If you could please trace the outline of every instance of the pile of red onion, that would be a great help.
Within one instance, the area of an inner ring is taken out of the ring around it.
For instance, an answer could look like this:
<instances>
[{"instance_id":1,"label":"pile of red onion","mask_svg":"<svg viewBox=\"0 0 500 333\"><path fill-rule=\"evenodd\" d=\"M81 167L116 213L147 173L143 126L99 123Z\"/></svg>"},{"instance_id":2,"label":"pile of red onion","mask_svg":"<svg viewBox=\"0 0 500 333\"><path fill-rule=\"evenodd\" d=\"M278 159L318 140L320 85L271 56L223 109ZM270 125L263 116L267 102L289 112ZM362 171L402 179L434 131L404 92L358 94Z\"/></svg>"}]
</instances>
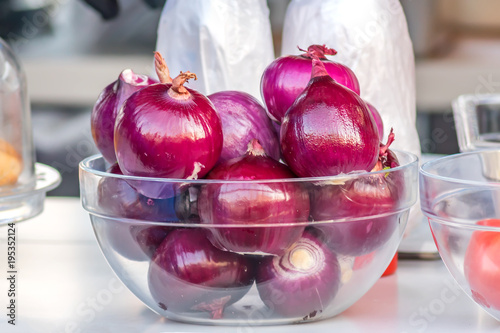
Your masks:
<instances>
[{"instance_id":1,"label":"pile of red onion","mask_svg":"<svg viewBox=\"0 0 500 333\"><path fill-rule=\"evenodd\" d=\"M337 52L323 45L311 45L303 54L279 57L265 69L261 81L262 105L255 97L239 91L222 91L206 96L186 86L196 75L187 71L172 79L165 60L155 52L155 65L158 81L126 70L100 94L92 113L92 131L97 147L111 167L107 172L116 176L102 177L97 190L101 214L114 219L106 227L106 237L112 249L129 260L139 261L150 260L148 286L159 311L206 313L212 319L223 318L225 309L242 298L255 282L261 301L280 316L305 320L320 314L333 302L341 285L341 266L337 258L341 256L362 257L382 247L397 232L398 222L394 215L404 183L402 174L385 171L400 165L396 156L389 148L395 137L391 130L387 142L383 145L383 122L376 107L363 100L355 73L347 67L328 58ZM325 179L313 182L298 178L339 176L334 183ZM272 297L278 293L286 300L277 304ZM130 221L156 221L155 225Z\"/></svg>"}]
</instances>

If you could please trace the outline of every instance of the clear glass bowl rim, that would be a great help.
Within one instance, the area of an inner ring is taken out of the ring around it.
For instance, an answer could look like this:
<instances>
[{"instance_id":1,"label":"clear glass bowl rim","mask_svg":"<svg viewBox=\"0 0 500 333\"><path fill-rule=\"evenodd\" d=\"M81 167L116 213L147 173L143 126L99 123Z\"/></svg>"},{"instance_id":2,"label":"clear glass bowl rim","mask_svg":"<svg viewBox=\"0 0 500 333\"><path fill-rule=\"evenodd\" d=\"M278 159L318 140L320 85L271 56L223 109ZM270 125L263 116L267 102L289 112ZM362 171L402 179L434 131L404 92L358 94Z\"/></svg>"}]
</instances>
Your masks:
<instances>
[{"instance_id":1,"label":"clear glass bowl rim","mask_svg":"<svg viewBox=\"0 0 500 333\"><path fill-rule=\"evenodd\" d=\"M476 223L474 224L470 222L464 222L457 219L449 220L439 217L433 215L429 217L431 221L430 226L432 230L432 224L433 222L438 224L443 225L449 226L462 229L468 229L472 231L481 231L496 232L496 233L500 232L500 227L494 226L481 225Z\"/></svg>"},{"instance_id":2,"label":"clear glass bowl rim","mask_svg":"<svg viewBox=\"0 0 500 333\"><path fill-rule=\"evenodd\" d=\"M94 169L89 166L90 162L102 158L101 154L92 155L86 158L79 163L80 170L102 177L111 177L136 181L157 182L188 184L198 185L203 184L257 184L276 183L319 182L331 182L338 183L352 179L374 175L407 170L418 164L418 157L412 153L404 151L390 149L395 153L398 158L402 155L407 157L410 161L394 168L372 172L355 172L333 176L310 177L281 179L257 180L228 180L206 179L195 179L191 180L183 179L166 178L119 175L106 172Z\"/></svg>"},{"instance_id":3,"label":"clear glass bowl rim","mask_svg":"<svg viewBox=\"0 0 500 333\"><path fill-rule=\"evenodd\" d=\"M411 153L403 151L393 150L400 159L403 155L408 162L391 169L374 172L363 172L334 176L262 180L211 180L203 179L193 180L128 176L113 174L103 171L97 170L89 166L91 162L103 158L100 154L91 156L81 161L79 165L80 169L80 183L86 176L111 177L125 180L142 181L152 181L160 183L172 183L180 185L184 185L227 184L267 184L279 182L280 183L305 183L309 184L318 183L324 183L341 184L346 181L364 176L369 176L391 172L402 172L407 173L414 169L415 175L418 170L418 157ZM265 228L306 226L333 223L348 222L354 219L351 217L344 217L333 220L311 221L299 221L261 224L246 224L245 227L261 227ZM83 193L82 202L85 210L94 216L111 220L119 220L123 223L129 223L143 225L163 225L167 222L161 221L143 220L112 215L97 211L86 206L84 198L87 195ZM377 214L358 216L354 220L360 221L388 216L406 211L414 204L416 200L407 200L400 207L389 212L385 212ZM198 222L187 224L183 222L173 221L168 221L169 226L188 227L225 228L241 228L242 224L207 224Z\"/></svg>"},{"instance_id":4,"label":"clear glass bowl rim","mask_svg":"<svg viewBox=\"0 0 500 333\"><path fill-rule=\"evenodd\" d=\"M431 168L434 168L440 164L467 157L468 156L479 155L483 153L500 153L500 148L491 149L485 148L468 152L464 152L453 154L435 159L422 164L419 171L420 177L433 179L437 181L450 183L454 184L471 186L474 188L480 188L484 190L496 190L500 189L500 182L489 182L468 180L452 177L439 175L426 171ZM452 220L441 217L432 213L422 211L425 215L435 223L445 225L456 227L463 229L469 229L473 231L481 231L500 232L500 227L481 225L469 221L465 221L455 218ZM426 189L420 188L420 192ZM430 226L432 230L432 222Z\"/></svg>"},{"instance_id":5,"label":"clear glass bowl rim","mask_svg":"<svg viewBox=\"0 0 500 333\"><path fill-rule=\"evenodd\" d=\"M493 149L482 149L469 152L465 152L453 154L435 159L424 163L420 166L419 171L420 175L425 178L431 178L439 181L481 187L500 188L500 182L486 182L482 181L466 180L447 176L439 175L429 172L428 170L444 162L449 162L450 160L457 159L457 160L468 156L479 155L485 152L495 152L500 154L500 149L497 148Z\"/></svg>"}]
</instances>

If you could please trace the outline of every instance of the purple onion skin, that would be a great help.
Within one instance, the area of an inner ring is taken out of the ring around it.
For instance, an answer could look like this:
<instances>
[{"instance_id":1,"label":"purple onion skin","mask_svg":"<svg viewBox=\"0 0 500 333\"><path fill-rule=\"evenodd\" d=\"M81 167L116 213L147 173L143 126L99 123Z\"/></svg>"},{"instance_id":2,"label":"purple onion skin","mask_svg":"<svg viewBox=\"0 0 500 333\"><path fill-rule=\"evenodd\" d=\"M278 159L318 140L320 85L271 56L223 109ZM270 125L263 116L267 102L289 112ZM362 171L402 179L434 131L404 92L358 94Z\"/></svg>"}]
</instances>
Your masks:
<instances>
[{"instance_id":1,"label":"purple onion skin","mask_svg":"<svg viewBox=\"0 0 500 333\"><path fill-rule=\"evenodd\" d=\"M369 171L373 168L377 161L379 146L378 132L372 116L365 102L355 93L337 83L328 75L312 77L306 88L286 113L281 126L280 137L280 144L284 160L294 173L301 177L330 176L362 170Z\"/></svg>"},{"instance_id":2,"label":"purple onion skin","mask_svg":"<svg viewBox=\"0 0 500 333\"><path fill-rule=\"evenodd\" d=\"M144 75L140 75L134 74L131 70L127 69L122 72L117 80L106 87L100 94L93 108L91 115L91 130L95 144L103 156L105 160L112 164L116 162L116 157L114 147L114 128L117 113L125 100L133 93L147 86L158 82Z\"/></svg>"},{"instance_id":3,"label":"purple onion skin","mask_svg":"<svg viewBox=\"0 0 500 333\"><path fill-rule=\"evenodd\" d=\"M304 55L290 55L278 58L271 63L264 71L261 81L261 93L262 97L265 102L269 116L280 124L286 112L306 87L311 78L312 59ZM338 83L352 90L358 95L360 94L359 83L353 71L341 64L323 58L322 60L329 75Z\"/></svg>"},{"instance_id":4,"label":"purple onion skin","mask_svg":"<svg viewBox=\"0 0 500 333\"><path fill-rule=\"evenodd\" d=\"M182 312L207 311L213 319L221 319L224 308L239 300L247 293L254 281L254 262L248 257L220 250L214 247L206 237L205 229L186 229L178 229L170 233L154 254L149 270L148 277L149 288L152 296L160 308L166 311Z\"/></svg>"},{"instance_id":5,"label":"purple onion skin","mask_svg":"<svg viewBox=\"0 0 500 333\"><path fill-rule=\"evenodd\" d=\"M124 104L117 117L115 129L115 149L118 162L124 174L137 176L188 179L202 178L215 164L219 158L222 149L223 139L221 121L215 110L213 105L206 97L194 90L186 88L190 96L183 100L170 97L168 91L172 85L166 84L154 84L131 95ZM142 189L141 193L148 194L146 189Z\"/></svg>"},{"instance_id":6,"label":"purple onion skin","mask_svg":"<svg viewBox=\"0 0 500 333\"><path fill-rule=\"evenodd\" d=\"M379 136L379 140L382 141L384 137L384 130L383 121L379 112L378 111L371 103L367 102L366 103L373 117L378 130Z\"/></svg>"},{"instance_id":7,"label":"purple onion skin","mask_svg":"<svg viewBox=\"0 0 500 333\"><path fill-rule=\"evenodd\" d=\"M304 222L308 221L310 206L308 192L297 183L285 182L259 183L257 180L294 178L293 174L286 166L263 154L255 156L250 150L245 155L225 162L217 166L207 175L207 179L236 180L255 180L255 182L215 184L208 184L202 187L198 199L198 212L202 223L215 225L215 228L210 228L211 234L210 239L215 246L224 250L240 253L269 254L279 255L299 239L305 227L300 225L283 227L275 226L265 227L269 224L291 223ZM224 228L223 225L239 225L231 227Z\"/></svg>"},{"instance_id":8,"label":"purple onion skin","mask_svg":"<svg viewBox=\"0 0 500 333\"><path fill-rule=\"evenodd\" d=\"M246 152L248 143L252 139L258 139L261 144L268 155L276 160L280 160L279 138L264 108L259 101L249 94L238 91L222 91L207 96L212 102L221 119L223 134L223 148L219 159L219 163L241 156Z\"/></svg>"},{"instance_id":9,"label":"purple onion skin","mask_svg":"<svg viewBox=\"0 0 500 333\"><path fill-rule=\"evenodd\" d=\"M350 218L348 222L330 223L317 224L316 228L324 233L326 242L336 253L357 256L372 252L385 244L398 227L398 218L395 212L398 208L397 204L404 187L404 182L401 174L397 171L386 174L380 173L351 180L342 185L315 186L311 191L311 215L314 221L323 221ZM376 169L381 170L387 167L393 168L399 165L397 158L392 151L388 150L388 154L381 157ZM380 214L388 214L380 217L369 217Z\"/></svg>"},{"instance_id":10,"label":"purple onion skin","mask_svg":"<svg viewBox=\"0 0 500 333\"><path fill-rule=\"evenodd\" d=\"M336 256L311 230L306 230L301 238L281 257L264 257L257 265L256 285L260 296L263 301L271 310L285 317L313 317L321 312L330 304L337 294L340 284L341 270Z\"/></svg>"},{"instance_id":11,"label":"purple onion skin","mask_svg":"<svg viewBox=\"0 0 500 333\"><path fill-rule=\"evenodd\" d=\"M98 186L98 195L99 207L103 213L114 217L118 217L141 220L158 221L169 221L176 222L178 219L175 212L174 199L162 200L156 200L144 197L138 193L123 180L118 178L109 177L101 179ZM123 256L131 260L140 261L148 260L167 234L173 228L166 226L144 226L116 220L109 220L104 226L104 231L106 239L114 250ZM117 164L113 164L107 172L120 175L122 174Z\"/></svg>"}]
</instances>

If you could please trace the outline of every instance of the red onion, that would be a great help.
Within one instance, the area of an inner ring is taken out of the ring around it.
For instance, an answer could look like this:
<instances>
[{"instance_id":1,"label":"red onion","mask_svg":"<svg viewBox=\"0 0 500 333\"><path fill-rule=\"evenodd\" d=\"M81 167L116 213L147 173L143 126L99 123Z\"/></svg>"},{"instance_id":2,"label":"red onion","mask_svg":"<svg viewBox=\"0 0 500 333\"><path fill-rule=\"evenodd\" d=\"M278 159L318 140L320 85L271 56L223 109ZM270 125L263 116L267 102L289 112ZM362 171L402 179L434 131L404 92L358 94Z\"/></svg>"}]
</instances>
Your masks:
<instances>
[{"instance_id":1,"label":"red onion","mask_svg":"<svg viewBox=\"0 0 500 333\"><path fill-rule=\"evenodd\" d=\"M178 229L170 233L154 254L149 270L148 277L149 287L153 299L157 302L160 309L177 312L194 311L207 311L213 319L221 319L224 308L239 300L247 293L254 281L254 269L253 262L248 257L220 250L214 247L206 237L204 229Z\"/></svg>"},{"instance_id":2,"label":"red onion","mask_svg":"<svg viewBox=\"0 0 500 333\"><path fill-rule=\"evenodd\" d=\"M360 91L358 80L352 70L342 64L326 59L325 55L334 55L338 52L323 45L311 45L306 53L299 55L293 55L283 56L273 61L264 71L261 81L261 93L270 117L277 122L281 123L283 117L288 109L307 86L311 78L312 54L320 58L324 64L329 75L338 83L350 89L359 95Z\"/></svg>"},{"instance_id":3,"label":"red onion","mask_svg":"<svg viewBox=\"0 0 500 333\"><path fill-rule=\"evenodd\" d=\"M341 271L336 255L310 230L306 230L300 240L295 243L283 256L266 257L261 260L257 267L256 283L259 294L264 303L273 311L287 317L307 317L311 318L322 312L330 303L336 295L340 285Z\"/></svg>"},{"instance_id":4,"label":"red onion","mask_svg":"<svg viewBox=\"0 0 500 333\"><path fill-rule=\"evenodd\" d=\"M193 179L202 178L215 164L219 158L223 142L221 121L209 99L196 91L183 86L188 79L196 78L195 74L188 72L182 73L170 84L159 74L161 83L151 85L131 95L126 101L117 116L114 134L117 160L123 173L127 175L184 179ZM150 197L163 197L160 183L160 190L148 182L147 186L133 185L143 194Z\"/></svg>"},{"instance_id":5,"label":"red onion","mask_svg":"<svg viewBox=\"0 0 500 333\"><path fill-rule=\"evenodd\" d=\"M214 245L221 249L240 253L248 253L281 254L300 238L305 226L266 226L270 224L297 223L306 222L309 216L309 200L308 193L297 183L288 181L278 182L261 182L257 180L271 180L293 178L293 174L286 166L267 156L256 139L250 142L247 154L218 165L207 175L208 179L229 180L225 183L216 183L203 186L198 197L198 210L201 222L217 226L210 229L211 233L210 239ZM232 227L222 227L225 225L232 225ZM232 181L247 181L245 182L230 182Z\"/></svg>"},{"instance_id":6,"label":"red onion","mask_svg":"<svg viewBox=\"0 0 500 333\"><path fill-rule=\"evenodd\" d=\"M101 242L103 247L109 246L111 249L127 259L135 261L145 261L150 260L158 247L173 228L164 226L158 226L136 225L116 220L110 220L101 225L102 230L99 234L101 238Z\"/></svg>"},{"instance_id":7,"label":"red onion","mask_svg":"<svg viewBox=\"0 0 500 333\"><path fill-rule=\"evenodd\" d=\"M123 179L116 177L105 177L100 180L97 191L99 206L103 214L113 217L119 217L142 220L155 221L178 221L175 211L175 203L173 198L167 199L151 199L140 194ZM123 175L117 163L111 166L107 172L118 175Z\"/></svg>"},{"instance_id":8,"label":"red onion","mask_svg":"<svg viewBox=\"0 0 500 333\"><path fill-rule=\"evenodd\" d=\"M156 250L166 237L169 232L174 229L171 227L161 226L135 225L130 228L130 232L136 242L137 242L148 259L152 257Z\"/></svg>"},{"instance_id":9,"label":"red onion","mask_svg":"<svg viewBox=\"0 0 500 333\"><path fill-rule=\"evenodd\" d=\"M268 155L276 160L280 160L279 140L271 121L267 115L266 111L259 101L249 94L238 91L221 91L208 96L214 105L221 119L223 134L223 146L219 162L223 162L232 158L239 157L245 153L247 149L248 143L251 139L258 139L261 144Z\"/></svg>"},{"instance_id":10,"label":"red onion","mask_svg":"<svg viewBox=\"0 0 500 333\"><path fill-rule=\"evenodd\" d=\"M177 221L173 199L157 200L144 197L138 193L126 182L119 178L111 177L101 178L98 187L98 196L99 208L102 209L102 213L118 219L110 219L102 224L104 238L111 248L123 256L131 260L140 261L148 260L167 234L172 228L165 226L155 226L139 225L120 220L120 218L124 218L155 221ZM110 173L120 175L122 174L116 162L108 171Z\"/></svg>"},{"instance_id":11,"label":"red onion","mask_svg":"<svg viewBox=\"0 0 500 333\"><path fill-rule=\"evenodd\" d=\"M133 93L145 87L158 82L146 76L135 74L132 70L128 69L122 71L118 79L114 82L108 85L100 94L93 108L91 115L91 129L93 138L97 147L105 159L110 163L116 163L116 157L114 147L114 129L116 116L124 101Z\"/></svg>"},{"instance_id":12,"label":"red onion","mask_svg":"<svg viewBox=\"0 0 500 333\"><path fill-rule=\"evenodd\" d=\"M350 221L321 224L316 227L325 234L325 243L337 253L345 255L358 256L367 254L381 247L388 241L395 231L398 225L398 220L396 216L386 216L382 217L373 217L366 219L361 219L352 218ZM339 193L331 192L332 195L339 195Z\"/></svg>"},{"instance_id":13,"label":"red onion","mask_svg":"<svg viewBox=\"0 0 500 333\"><path fill-rule=\"evenodd\" d=\"M284 160L294 173L301 177L320 176L333 176L338 174L361 170L370 171L377 161L379 146L378 132L372 116L366 104L357 94L337 83L326 72L324 64L316 57L313 61L312 77L308 85L288 110L281 125L280 142Z\"/></svg>"},{"instance_id":14,"label":"red onion","mask_svg":"<svg viewBox=\"0 0 500 333\"><path fill-rule=\"evenodd\" d=\"M379 112L378 111L371 103L367 102L366 103L370 110L373 117L378 130L379 136L379 140L382 141L384 137L384 130L383 121Z\"/></svg>"},{"instance_id":15,"label":"red onion","mask_svg":"<svg viewBox=\"0 0 500 333\"><path fill-rule=\"evenodd\" d=\"M396 213L399 196L404 185L401 176L398 172L384 173L380 172L370 175L360 176L347 181L343 184L333 185L315 186L311 192L311 216L316 221L323 221L349 219L345 222L325 223L319 224L315 227L325 233L325 240L332 249L338 253L357 256L366 254L384 245L398 227L398 218ZM380 145L380 154L379 161L373 171L377 171L398 166L399 164L393 152L388 149L393 140L394 136L391 132L387 145Z\"/></svg>"}]
</instances>

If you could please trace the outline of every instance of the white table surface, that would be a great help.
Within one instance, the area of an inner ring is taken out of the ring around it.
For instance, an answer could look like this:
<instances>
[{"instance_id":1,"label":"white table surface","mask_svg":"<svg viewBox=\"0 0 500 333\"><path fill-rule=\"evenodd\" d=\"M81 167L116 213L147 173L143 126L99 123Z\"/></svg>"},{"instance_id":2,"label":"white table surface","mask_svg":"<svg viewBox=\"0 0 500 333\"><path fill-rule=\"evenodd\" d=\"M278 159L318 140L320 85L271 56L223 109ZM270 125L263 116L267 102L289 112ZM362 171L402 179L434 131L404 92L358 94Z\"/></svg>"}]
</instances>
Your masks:
<instances>
[{"instance_id":1,"label":"white table surface","mask_svg":"<svg viewBox=\"0 0 500 333\"><path fill-rule=\"evenodd\" d=\"M117 280L101 254L93 234L88 216L76 198L50 198L46 200L44 212L37 217L17 224L17 243L18 293L16 326L7 324L7 250L6 246L7 230L5 226L0 227L0 309L0 332L44 332L100 332L126 333L131 332L212 332L222 333L311 332L399 332L499 332L500 324L474 304L456 285L440 260L424 261L400 261L396 274L380 279L366 295L345 312L336 317L318 322L299 325L256 327L224 327L191 325L174 322L161 318L147 308Z\"/></svg>"}]
</instances>

